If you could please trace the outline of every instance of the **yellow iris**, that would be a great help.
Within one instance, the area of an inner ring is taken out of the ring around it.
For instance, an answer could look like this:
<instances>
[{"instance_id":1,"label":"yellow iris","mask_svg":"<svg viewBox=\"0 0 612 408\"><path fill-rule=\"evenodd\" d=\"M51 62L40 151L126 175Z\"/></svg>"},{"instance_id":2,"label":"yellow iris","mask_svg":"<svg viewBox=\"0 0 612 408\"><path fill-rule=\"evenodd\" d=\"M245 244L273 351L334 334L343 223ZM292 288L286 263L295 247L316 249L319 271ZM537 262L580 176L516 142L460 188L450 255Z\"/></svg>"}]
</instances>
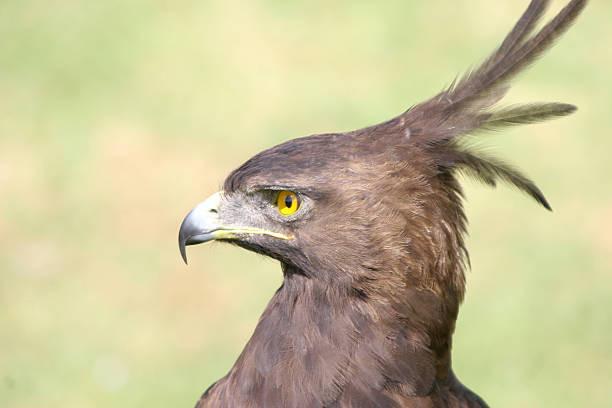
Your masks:
<instances>
[{"instance_id":1,"label":"yellow iris","mask_svg":"<svg viewBox=\"0 0 612 408\"><path fill-rule=\"evenodd\" d=\"M288 216L294 214L299 208L299 200L297 194L293 192L289 191L282 191L278 193L277 202L277 207L280 214L284 216Z\"/></svg>"}]
</instances>

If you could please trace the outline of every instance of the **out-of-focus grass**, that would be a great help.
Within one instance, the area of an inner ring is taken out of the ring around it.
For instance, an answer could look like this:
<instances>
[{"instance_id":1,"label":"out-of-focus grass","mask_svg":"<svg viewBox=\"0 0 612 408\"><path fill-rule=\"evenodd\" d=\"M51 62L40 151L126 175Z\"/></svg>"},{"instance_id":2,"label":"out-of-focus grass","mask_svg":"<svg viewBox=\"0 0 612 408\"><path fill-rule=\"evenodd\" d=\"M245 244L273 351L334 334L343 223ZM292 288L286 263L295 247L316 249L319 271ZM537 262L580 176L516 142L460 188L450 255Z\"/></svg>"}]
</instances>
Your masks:
<instances>
[{"instance_id":1,"label":"out-of-focus grass","mask_svg":"<svg viewBox=\"0 0 612 408\"><path fill-rule=\"evenodd\" d=\"M410 2L396 0L383 2L180 1L65 1L3 0L0 4L0 374L0 407L191 406L207 385L225 373L236 358L281 277L276 263L234 248L216 245L190 250L191 267L182 266L176 246L176 229L186 210L218 187L226 173L258 150L291 137L323 131L346 130L384 120L441 88L463 69L486 55L502 38L527 2L477 0ZM610 94L612 90L609 16L612 4L594 1L576 26L535 68L522 76L511 96L512 101L559 100L577 103L582 108L574 118L490 136L488 141L539 181L556 210L549 215L515 192L502 189L493 192L467 182L473 268L455 339L455 369L463 380L496 407L609 406L612 402L612 219Z\"/></svg>"}]
</instances>

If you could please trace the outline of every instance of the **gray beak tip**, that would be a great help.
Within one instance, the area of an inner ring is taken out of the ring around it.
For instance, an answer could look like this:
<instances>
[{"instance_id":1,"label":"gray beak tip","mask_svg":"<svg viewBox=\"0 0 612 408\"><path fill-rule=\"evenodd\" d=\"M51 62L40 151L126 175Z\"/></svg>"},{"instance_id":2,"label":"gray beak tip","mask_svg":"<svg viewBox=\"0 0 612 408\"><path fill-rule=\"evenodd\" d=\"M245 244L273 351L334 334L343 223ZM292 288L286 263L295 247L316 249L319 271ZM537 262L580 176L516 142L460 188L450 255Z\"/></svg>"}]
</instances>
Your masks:
<instances>
[{"instance_id":1,"label":"gray beak tip","mask_svg":"<svg viewBox=\"0 0 612 408\"><path fill-rule=\"evenodd\" d=\"M179 239L179 247L181 256L185 264L188 265L188 262L186 252L186 248L185 241L180 238Z\"/></svg>"},{"instance_id":2,"label":"gray beak tip","mask_svg":"<svg viewBox=\"0 0 612 408\"><path fill-rule=\"evenodd\" d=\"M189 262L187 262L187 251L185 251L185 247L183 244L181 247L181 258L183 258L183 262L185 262L185 265L189 265Z\"/></svg>"}]
</instances>

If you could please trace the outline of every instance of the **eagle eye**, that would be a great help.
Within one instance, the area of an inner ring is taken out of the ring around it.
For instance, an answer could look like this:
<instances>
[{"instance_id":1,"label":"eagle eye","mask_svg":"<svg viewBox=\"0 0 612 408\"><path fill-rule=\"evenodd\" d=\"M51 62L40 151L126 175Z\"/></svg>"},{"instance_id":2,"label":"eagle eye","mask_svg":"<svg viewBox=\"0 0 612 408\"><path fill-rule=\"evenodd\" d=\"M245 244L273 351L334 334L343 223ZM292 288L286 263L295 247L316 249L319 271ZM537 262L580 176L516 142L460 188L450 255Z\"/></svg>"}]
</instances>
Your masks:
<instances>
[{"instance_id":1,"label":"eagle eye","mask_svg":"<svg viewBox=\"0 0 612 408\"><path fill-rule=\"evenodd\" d=\"M292 215L297 212L300 206L300 202L298 197L296 193L289 191L284 190L279 192L277 198L276 203L279 213L284 216L288 216Z\"/></svg>"}]
</instances>

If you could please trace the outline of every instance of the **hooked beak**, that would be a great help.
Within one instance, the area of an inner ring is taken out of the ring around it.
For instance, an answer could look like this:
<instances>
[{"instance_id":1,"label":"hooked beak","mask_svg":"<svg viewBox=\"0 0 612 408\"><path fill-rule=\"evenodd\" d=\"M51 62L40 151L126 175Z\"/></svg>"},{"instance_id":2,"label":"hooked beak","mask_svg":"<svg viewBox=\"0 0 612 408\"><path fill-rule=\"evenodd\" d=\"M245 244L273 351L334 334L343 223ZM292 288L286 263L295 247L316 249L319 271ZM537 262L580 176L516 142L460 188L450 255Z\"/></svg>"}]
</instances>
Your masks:
<instances>
[{"instance_id":1,"label":"hooked beak","mask_svg":"<svg viewBox=\"0 0 612 408\"><path fill-rule=\"evenodd\" d=\"M290 237L280 233L247 226L231 226L223 225L219 216L222 192L217 192L201 203L188 213L181 225L179 232L178 240L180 252L183 260L187 265L186 246L204 243L214 240L228 240L239 239L240 236L253 235L265 235L289 241Z\"/></svg>"},{"instance_id":2,"label":"hooked beak","mask_svg":"<svg viewBox=\"0 0 612 408\"><path fill-rule=\"evenodd\" d=\"M218 214L218 208L221 198L220 192L217 192L190 211L184 219L180 227L178 240L181 256L187 265L186 246L204 243L215 239L215 232L219 231L221 227Z\"/></svg>"}]
</instances>

